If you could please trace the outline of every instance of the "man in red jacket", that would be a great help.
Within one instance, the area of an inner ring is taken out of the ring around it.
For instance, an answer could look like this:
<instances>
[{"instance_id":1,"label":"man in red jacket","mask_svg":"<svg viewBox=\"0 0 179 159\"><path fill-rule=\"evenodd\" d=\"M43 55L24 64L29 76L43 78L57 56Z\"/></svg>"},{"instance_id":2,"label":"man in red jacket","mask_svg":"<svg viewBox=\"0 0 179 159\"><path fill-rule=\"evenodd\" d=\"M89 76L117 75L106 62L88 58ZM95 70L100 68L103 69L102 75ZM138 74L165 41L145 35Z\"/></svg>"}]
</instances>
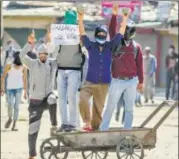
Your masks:
<instances>
[{"instance_id":1,"label":"man in red jacket","mask_svg":"<svg viewBox=\"0 0 179 159\"><path fill-rule=\"evenodd\" d=\"M124 122L124 129L130 129L132 128L133 116L133 107L135 103L136 94L136 90L143 91L143 60L142 53L140 45L135 42L132 38L134 37L136 28L135 27L133 22L129 21L127 25L123 40L121 42L118 46L118 47L114 49L113 54L114 52L112 67L112 80L110 85L108 99L106 108L104 113L102 122L100 128L100 130L105 131L109 129L109 125L114 111L122 94L124 95L124 107L125 111ZM111 30L110 34L113 36L116 34L117 16L118 10L117 12L117 7L113 7L113 13L110 26Z\"/></svg>"}]
</instances>

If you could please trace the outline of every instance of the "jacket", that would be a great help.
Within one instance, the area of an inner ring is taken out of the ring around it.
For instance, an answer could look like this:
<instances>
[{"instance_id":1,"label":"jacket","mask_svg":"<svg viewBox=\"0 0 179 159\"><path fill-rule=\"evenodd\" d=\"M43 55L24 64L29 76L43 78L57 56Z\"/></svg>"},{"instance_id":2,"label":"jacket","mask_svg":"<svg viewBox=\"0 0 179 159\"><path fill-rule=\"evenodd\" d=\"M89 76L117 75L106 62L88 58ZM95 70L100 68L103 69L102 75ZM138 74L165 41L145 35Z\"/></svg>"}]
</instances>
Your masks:
<instances>
[{"instance_id":1,"label":"jacket","mask_svg":"<svg viewBox=\"0 0 179 159\"><path fill-rule=\"evenodd\" d=\"M31 79L30 84L30 98L33 99L43 100L47 95L53 91L54 81L56 71L57 67L57 63L55 59L46 59L48 60L44 63L43 63L38 59L31 59L27 54L27 53L30 49L30 45L28 44L26 44L20 53L20 58L23 63L29 70Z\"/></svg>"}]
</instances>

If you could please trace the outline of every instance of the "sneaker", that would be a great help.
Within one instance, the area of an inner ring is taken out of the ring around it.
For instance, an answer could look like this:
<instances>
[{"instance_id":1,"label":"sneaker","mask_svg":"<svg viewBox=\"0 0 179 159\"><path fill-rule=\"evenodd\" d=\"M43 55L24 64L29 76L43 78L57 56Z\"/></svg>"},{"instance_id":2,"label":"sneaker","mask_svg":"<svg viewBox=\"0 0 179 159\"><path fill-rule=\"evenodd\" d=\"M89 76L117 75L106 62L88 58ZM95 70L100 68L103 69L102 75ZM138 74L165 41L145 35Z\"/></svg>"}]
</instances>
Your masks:
<instances>
[{"instance_id":1,"label":"sneaker","mask_svg":"<svg viewBox=\"0 0 179 159\"><path fill-rule=\"evenodd\" d=\"M67 129L66 127L66 132L69 132L76 131L76 127L71 125L68 125Z\"/></svg>"},{"instance_id":2,"label":"sneaker","mask_svg":"<svg viewBox=\"0 0 179 159\"><path fill-rule=\"evenodd\" d=\"M56 135L57 131L57 127L56 126L52 126L52 128L50 130L50 136L52 137Z\"/></svg>"},{"instance_id":3,"label":"sneaker","mask_svg":"<svg viewBox=\"0 0 179 159\"><path fill-rule=\"evenodd\" d=\"M65 132L68 127L68 125L66 124L62 124L61 127L56 131L61 132Z\"/></svg>"}]
</instances>

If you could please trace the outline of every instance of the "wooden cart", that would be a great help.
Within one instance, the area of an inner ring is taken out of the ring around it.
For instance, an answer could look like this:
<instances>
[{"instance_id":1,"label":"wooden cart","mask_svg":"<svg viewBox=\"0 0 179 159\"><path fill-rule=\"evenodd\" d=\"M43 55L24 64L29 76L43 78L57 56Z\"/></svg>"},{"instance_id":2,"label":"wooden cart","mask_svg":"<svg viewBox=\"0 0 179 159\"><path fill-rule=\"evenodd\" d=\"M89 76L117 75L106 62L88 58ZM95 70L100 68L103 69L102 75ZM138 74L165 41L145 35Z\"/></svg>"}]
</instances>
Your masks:
<instances>
[{"instance_id":1,"label":"wooden cart","mask_svg":"<svg viewBox=\"0 0 179 159\"><path fill-rule=\"evenodd\" d=\"M104 132L99 131L87 133L85 132L58 133L56 136L46 139L41 145L40 150L40 154L42 159L67 159L69 152L74 152L78 151L82 153L83 159L106 159L108 156L108 152L116 152L117 156L117 159L144 159L144 149L150 149L155 148L156 140L156 133L158 128L170 114L174 110L177 105L178 107L178 102L170 101L165 101L157 107L140 126L131 130L124 130L121 128L114 128ZM145 127L154 116L160 111L162 107L169 105L169 109L163 116L155 125L153 128L147 128Z\"/></svg>"}]
</instances>

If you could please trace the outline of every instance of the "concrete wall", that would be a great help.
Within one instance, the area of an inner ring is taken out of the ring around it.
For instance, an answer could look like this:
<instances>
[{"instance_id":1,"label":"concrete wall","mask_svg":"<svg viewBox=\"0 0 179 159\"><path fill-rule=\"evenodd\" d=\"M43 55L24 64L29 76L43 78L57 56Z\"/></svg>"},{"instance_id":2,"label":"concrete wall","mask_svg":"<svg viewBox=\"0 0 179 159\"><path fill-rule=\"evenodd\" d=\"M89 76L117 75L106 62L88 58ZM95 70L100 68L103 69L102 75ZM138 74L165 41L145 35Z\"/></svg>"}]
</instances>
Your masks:
<instances>
[{"instance_id":1,"label":"concrete wall","mask_svg":"<svg viewBox=\"0 0 179 159\"><path fill-rule=\"evenodd\" d=\"M17 17L13 16L11 17L3 17L4 27L5 28L30 28L43 29L41 28L45 29L50 26L51 23L54 23L55 19L56 18L46 17Z\"/></svg>"},{"instance_id":2,"label":"concrete wall","mask_svg":"<svg viewBox=\"0 0 179 159\"><path fill-rule=\"evenodd\" d=\"M151 48L152 54L156 55L157 49L156 43L157 39L157 38L156 34L136 34L135 39L139 44L140 42L140 44L142 48L143 51L146 46L152 47Z\"/></svg>"}]
</instances>

